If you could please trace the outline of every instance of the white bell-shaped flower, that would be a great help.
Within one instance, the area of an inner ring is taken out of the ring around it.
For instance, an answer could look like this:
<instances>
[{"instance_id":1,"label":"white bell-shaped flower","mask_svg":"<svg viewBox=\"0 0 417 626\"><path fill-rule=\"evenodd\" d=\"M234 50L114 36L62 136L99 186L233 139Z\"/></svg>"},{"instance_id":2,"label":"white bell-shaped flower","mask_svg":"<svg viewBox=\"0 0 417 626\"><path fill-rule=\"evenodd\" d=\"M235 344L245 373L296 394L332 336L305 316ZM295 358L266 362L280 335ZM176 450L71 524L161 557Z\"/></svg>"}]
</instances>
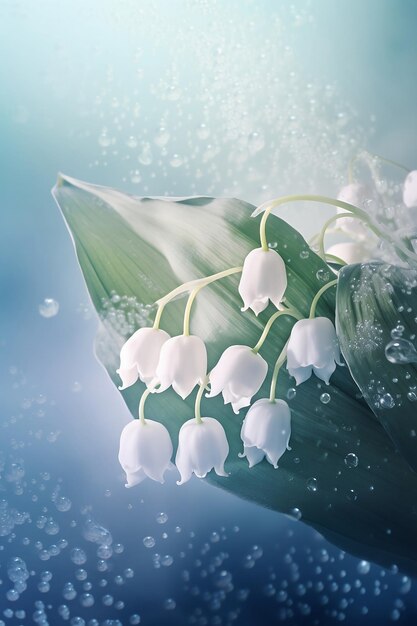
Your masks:
<instances>
[{"instance_id":1,"label":"white bell-shaped flower","mask_svg":"<svg viewBox=\"0 0 417 626\"><path fill-rule=\"evenodd\" d=\"M341 242L331 246L326 250L326 254L334 255L343 260L346 264L363 263L371 258L371 249L363 242Z\"/></svg>"},{"instance_id":2,"label":"white bell-shaped flower","mask_svg":"<svg viewBox=\"0 0 417 626\"><path fill-rule=\"evenodd\" d=\"M210 385L210 391L207 397L213 397L222 392L225 405L231 402L234 413L238 413L242 407L249 406L252 396L258 392L267 375L268 367L267 362L258 354L253 352L250 347L243 345L235 345L226 349L221 356L218 362L209 375Z\"/></svg>"},{"instance_id":3,"label":"white bell-shaped flower","mask_svg":"<svg viewBox=\"0 0 417 626\"><path fill-rule=\"evenodd\" d=\"M171 338L163 344L160 354L159 360L154 377L148 387L159 393L164 391L172 385L173 389L184 399L190 394L196 384L200 384L205 380L207 369L207 353L205 345L200 337L193 335L188 336L182 335Z\"/></svg>"},{"instance_id":4,"label":"white bell-shaped flower","mask_svg":"<svg viewBox=\"0 0 417 626\"><path fill-rule=\"evenodd\" d=\"M417 207L417 170L412 170L414 171L409 172L404 182L403 191L403 202L408 208Z\"/></svg>"},{"instance_id":5,"label":"white bell-shaped flower","mask_svg":"<svg viewBox=\"0 0 417 626\"><path fill-rule=\"evenodd\" d=\"M147 477L159 482L164 483L164 472L175 467L171 461L173 450L171 439L167 429L159 422L147 419L144 423L139 419L135 419L125 426L121 434L119 453L119 461L126 474L126 487L132 487L141 482Z\"/></svg>"},{"instance_id":6,"label":"white bell-shaped flower","mask_svg":"<svg viewBox=\"0 0 417 626\"><path fill-rule=\"evenodd\" d=\"M264 398L255 402L248 411L242 425L241 436L244 446L244 452L238 456L247 458L250 468L260 462L265 458L276 470L279 459L289 447L289 441L291 433L291 413L288 404L284 401L279 399L272 402L268 399Z\"/></svg>"},{"instance_id":7,"label":"white bell-shaped flower","mask_svg":"<svg viewBox=\"0 0 417 626\"><path fill-rule=\"evenodd\" d=\"M238 289L244 303L243 312L250 308L255 312L256 316L267 307L269 299L279 309L287 286L287 278L285 264L282 258L276 251L272 250L264 251L261 247L251 251L246 257L244 261L241 278Z\"/></svg>"},{"instance_id":8,"label":"white bell-shaped flower","mask_svg":"<svg viewBox=\"0 0 417 626\"><path fill-rule=\"evenodd\" d=\"M122 347L120 354L120 367L117 371L122 380L122 386L118 388L123 390L135 383L139 377L141 381L147 384L154 378L162 346L171 336L163 330L146 327L138 330L128 339Z\"/></svg>"},{"instance_id":9,"label":"white bell-shaped flower","mask_svg":"<svg viewBox=\"0 0 417 626\"><path fill-rule=\"evenodd\" d=\"M196 419L189 420L182 425L179 434L179 442L176 457L176 464L181 476L181 480L176 483L180 485L188 481L191 477L193 472L198 478L204 478L213 468L218 476L228 476L224 469L224 464L229 452L229 446L223 426L216 419L209 417L203 417L199 423Z\"/></svg>"},{"instance_id":10,"label":"white bell-shaped flower","mask_svg":"<svg viewBox=\"0 0 417 626\"><path fill-rule=\"evenodd\" d=\"M312 319L304 319L296 322L292 329L287 349L287 370L296 380L297 385L310 378L312 371L327 384L336 367L336 363L341 365L339 344L333 323L327 317L317 317Z\"/></svg>"},{"instance_id":11,"label":"white bell-shaped flower","mask_svg":"<svg viewBox=\"0 0 417 626\"><path fill-rule=\"evenodd\" d=\"M367 212L367 205L371 198L371 193L367 186L359 183L351 183L340 190L338 194L337 199L353 205ZM345 217L337 221L337 227L342 231L356 240L367 240L372 234L360 220L354 217ZM337 213L346 213L346 210L342 208L338 208Z\"/></svg>"}]
</instances>

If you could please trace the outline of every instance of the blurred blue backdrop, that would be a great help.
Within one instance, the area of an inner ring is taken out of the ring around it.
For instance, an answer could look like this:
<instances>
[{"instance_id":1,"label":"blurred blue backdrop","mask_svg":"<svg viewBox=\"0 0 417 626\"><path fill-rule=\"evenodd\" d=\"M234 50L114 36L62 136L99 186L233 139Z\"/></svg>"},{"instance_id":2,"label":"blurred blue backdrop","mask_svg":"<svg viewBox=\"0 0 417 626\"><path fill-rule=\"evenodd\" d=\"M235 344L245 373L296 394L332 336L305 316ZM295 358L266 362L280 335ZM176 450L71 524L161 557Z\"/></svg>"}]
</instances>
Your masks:
<instances>
[{"instance_id":1,"label":"blurred blue backdrop","mask_svg":"<svg viewBox=\"0 0 417 626\"><path fill-rule=\"evenodd\" d=\"M313 191L334 194L345 179L348 159L358 150L367 149L415 168L417 160L416 135L417 4L412 0L329 0L281 2L262 0L149 0L53 1L0 0L0 173L1 187L0 274L1 294L0 317L1 442L0 451L0 624L155 624L328 624L340 621L371 624L416 623L415 584L394 567L389 571L342 553L301 522L256 507L195 480L184 486L145 484L125 492L117 455L119 434L130 415L92 353L96 322L65 225L49 193L59 172L140 195L234 195L255 203L282 193ZM308 215L292 208L285 216L306 234L312 233L319 212L315 207Z\"/></svg>"}]
</instances>

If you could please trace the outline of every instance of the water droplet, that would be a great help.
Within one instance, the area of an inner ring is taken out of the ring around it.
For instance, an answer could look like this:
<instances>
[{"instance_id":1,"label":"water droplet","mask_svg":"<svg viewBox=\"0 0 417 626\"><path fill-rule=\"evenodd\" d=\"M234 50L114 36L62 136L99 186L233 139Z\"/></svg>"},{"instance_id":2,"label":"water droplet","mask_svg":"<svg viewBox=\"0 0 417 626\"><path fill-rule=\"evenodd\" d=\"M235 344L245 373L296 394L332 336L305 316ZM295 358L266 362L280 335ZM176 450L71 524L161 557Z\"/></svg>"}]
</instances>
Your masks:
<instances>
[{"instance_id":1,"label":"water droplet","mask_svg":"<svg viewBox=\"0 0 417 626\"><path fill-rule=\"evenodd\" d=\"M301 519L302 515L302 513L300 509L296 507L295 507L290 510L290 515L297 520Z\"/></svg>"},{"instance_id":2,"label":"water droplet","mask_svg":"<svg viewBox=\"0 0 417 626\"><path fill-rule=\"evenodd\" d=\"M318 489L318 482L316 478L312 477L307 480L307 489L311 492L316 492Z\"/></svg>"},{"instance_id":3,"label":"water droplet","mask_svg":"<svg viewBox=\"0 0 417 626\"><path fill-rule=\"evenodd\" d=\"M409 341L404 339L398 338L388 343L385 348L385 355L388 361L395 364L410 363L417 362L417 353L415 348L413 344Z\"/></svg>"},{"instance_id":4,"label":"water droplet","mask_svg":"<svg viewBox=\"0 0 417 626\"><path fill-rule=\"evenodd\" d=\"M143 543L146 548L152 548L154 547L156 543L154 538L150 536L148 536L143 539Z\"/></svg>"},{"instance_id":5,"label":"water droplet","mask_svg":"<svg viewBox=\"0 0 417 626\"><path fill-rule=\"evenodd\" d=\"M49 318L53 317L58 314L59 308L59 303L52 298L45 298L44 300L38 307L39 312L41 316L45 318Z\"/></svg>"},{"instance_id":6,"label":"water droplet","mask_svg":"<svg viewBox=\"0 0 417 626\"><path fill-rule=\"evenodd\" d=\"M394 399L390 393L386 393L380 398L379 403L382 408L386 409L390 409L394 407L395 403Z\"/></svg>"},{"instance_id":7,"label":"water droplet","mask_svg":"<svg viewBox=\"0 0 417 626\"><path fill-rule=\"evenodd\" d=\"M170 160L170 165L174 168L180 167L183 163L183 159L180 155L176 154L173 154Z\"/></svg>"},{"instance_id":8,"label":"water droplet","mask_svg":"<svg viewBox=\"0 0 417 626\"><path fill-rule=\"evenodd\" d=\"M112 140L109 136L106 130L103 130L99 136L98 138L98 142L100 146L104 148L108 147L112 144Z\"/></svg>"},{"instance_id":9,"label":"water droplet","mask_svg":"<svg viewBox=\"0 0 417 626\"><path fill-rule=\"evenodd\" d=\"M87 560L87 557L85 551L80 548L74 548L71 552L71 558L72 562L78 565L84 564Z\"/></svg>"},{"instance_id":10,"label":"water droplet","mask_svg":"<svg viewBox=\"0 0 417 626\"><path fill-rule=\"evenodd\" d=\"M327 404L330 402L331 398L330 394L326 392L322 394L321 393L320 400L323 404Z\"/></svg>"},{"instance_id":11,"label":"water droplet","mask_svg":"<svg viewBox=\"0 0 417 626\"><path fill-rule=\"evenodd\" d=\"M325 283L329 280L330 276L330 275L329 271L323 268L320 268L316 273L316 277L320 282Z\"/></svg>"},{"instance_id":12,"label":"water droplet","mask_svg":"<svg viewBox=\"0 0 417 626\"><path fill-rule=\"evenodd\" d=\"M359 460L356 454L352 453L348 453L345 458L344 461L347 466L353 468L358 466Z\"/></svg>"},{"instance_id":13,"label":"water droplet","mask_svg":"<svg viewBox=\"0 0 417 626\"><path fill-rule=\"evenodd\" d=\"M161 512L156 516L156 520L158 524L164 524L166 523L168 519L168 515L166 513L162 512Z\"/></svg>"},{"instance_id":14,"label":"water droplet","mask_svg":"<svg viewBox=\"0 0 417 626\"><path fill-rule=\"evenodd\" d=\"M290 400L294 399L296 396L296 389L294 388L289 388L286 395L287 395L287 399Z\"/></svg>"},{"instance_id":15,"label":"water droplet","mask_svg":"<svg viewBox=\"0 0 417 626\"><path fill-rule=\"evenodd\" d=\"M301 259L306 260L304 259L308 259L310 254L308 250L302 250L299 255Z\"/></svg>"},{"instance_id":16,"label":"water droplet","mask_svg":"<svg viewBox=\"0 0 417 626\"><path fill-rule=\"evenodd\" d=\"M357 570L359 574L363 574L364 575L369 573L371 566L369 562L364 560L362 560L358 563L357 567Z\"/></svg>"},{"instance_id":17,"label":"water droplet","mask_svg":"<svg viewBox=\"0 0 417 626\"><path fill-rule=\"evenodd\" d=\"M401 338L404 331L404 326L400 324L399 323L396 327L391 330L391 335L392 339L399 339Z\"/></svg>"}]
</instances>

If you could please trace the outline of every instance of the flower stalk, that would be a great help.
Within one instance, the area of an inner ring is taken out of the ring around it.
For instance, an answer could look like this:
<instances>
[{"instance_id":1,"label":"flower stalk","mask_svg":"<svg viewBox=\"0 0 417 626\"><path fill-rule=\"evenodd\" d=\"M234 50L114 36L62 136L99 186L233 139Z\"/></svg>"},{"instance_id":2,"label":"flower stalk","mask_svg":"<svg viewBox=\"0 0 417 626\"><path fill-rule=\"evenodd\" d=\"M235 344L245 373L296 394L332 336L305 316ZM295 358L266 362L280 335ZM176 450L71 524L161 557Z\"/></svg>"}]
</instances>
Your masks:
<instances>
[{"instance_id":1,"label":"flower stalk","mask_svg":"<svg viewBox=\"0 0 417 626\"><path fill-rule=\"evenodd\" d=\"M293 308L289 308L284 310L278 311L271 316L266 325L256 345L251 349L255 354L259 351L265 341L270 330L273 324L277 319L283 315L287 315L295 318L296 319L302 319L302 314Z\"/></svg>"},{"instance_id":2,"label":"flower stalk","mask_svg":"<svg viewBox=\"0 0 417 626\"><path fill-rule=\"evenodd\" d=\"M332 281L331 281L322 287L321 288L316 294L310 306L309 319L313 319L315 317L315 313L318 302L321 296L330 288L335 285L337 285L338 280L336 279Z\"/></svg>"},{"instance_id":3,"label":"flower stalk","mask_svg":"<svg viewBox=\"0 0 417 626\"><path fill-rule=\"evenodd\" d=\"M287 350L289 339L285 344L276 361L273 372L272 377L271 383L269 400L271 403L275 403L277 381L280 370L282 366L285 362L287 357Z\"/></svg>"}]
</instances>

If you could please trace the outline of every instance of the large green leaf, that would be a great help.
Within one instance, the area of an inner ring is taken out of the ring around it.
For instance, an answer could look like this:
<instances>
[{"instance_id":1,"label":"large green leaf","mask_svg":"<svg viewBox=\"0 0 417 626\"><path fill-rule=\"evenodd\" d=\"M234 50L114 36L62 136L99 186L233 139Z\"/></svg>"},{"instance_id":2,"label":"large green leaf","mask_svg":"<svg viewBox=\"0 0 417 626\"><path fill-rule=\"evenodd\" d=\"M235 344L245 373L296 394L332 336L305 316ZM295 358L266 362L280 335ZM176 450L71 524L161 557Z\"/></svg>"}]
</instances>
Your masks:
<instances>
[{"instance_id":1,"label":"large green leaf","mask_svg":"<svg viewBox=\"0 0 417 626\"><path fill-rule=\"evenodd\" d=\"M293 419L292 450L284 454L276 471L265 461L249 471L246 460L239 459L241 415L236 416L220 397L203 401L202 414L218 417L225 428L230 445L230 455L226 467L231 476L222 479L211 472L207 480L238 495L275 510L300 517L342 548L387 565L395 563L413 572L417 571L416 510L417 478L397 451L379 422L363 400L346 367L338 367L328 388L314 377L289 394ZM250 218L253 206L235 199L192 198L183 200L135 198L111 189L86 184L67 177L60 177L53 192L71 232L88 289L101 321L96 352L115 384L120 384L116 371L121 343L139 326L151 323L155 310L152 303L182 282L200 277L240 264L251 249L259 246L258 221ZM198 296L190 330L206 341L211 368L226 347L236 343L255 344L272 310L272 306L257 318L253 314L240 312L241 302L237 292L238 278L234 275L204 289ZM269 240L285 259L289 280L287 300L306 315L313 296L322 285L334 277L327 265L309 249L301 235L280 219L271 216L268 225ZM166 425L176 446L180 425L193 415L193 394L184 402L170 390L149 398L146 409L148 417L158 419ZM287 338L293 322L287 318L279 318L261 351L269 364L273 363ZM181 298L166 306L161 325L172 335L181 333L185 301ZM123 392L124 399L135 418L143 386L139 383ZM318 313L334 318L335 296L333 287L320 300ZM278 393L283 396L294 386L284 370L278 382ZM268 394L270 375L257 397Z\"/></svg>"},{"instance_id":2,"label":"large green leaf","mask_svg":"<svg viewBox=\"0 0 417 626\"><path fill-rule=\"evenodd\" d=\"M337 323L342 351L353 376L367 401L411 467L417 471L417 353L413 344L417 330L417 271L380 263L347 266L340 272L337 302Z\"/></svg>"}]
</instances>

